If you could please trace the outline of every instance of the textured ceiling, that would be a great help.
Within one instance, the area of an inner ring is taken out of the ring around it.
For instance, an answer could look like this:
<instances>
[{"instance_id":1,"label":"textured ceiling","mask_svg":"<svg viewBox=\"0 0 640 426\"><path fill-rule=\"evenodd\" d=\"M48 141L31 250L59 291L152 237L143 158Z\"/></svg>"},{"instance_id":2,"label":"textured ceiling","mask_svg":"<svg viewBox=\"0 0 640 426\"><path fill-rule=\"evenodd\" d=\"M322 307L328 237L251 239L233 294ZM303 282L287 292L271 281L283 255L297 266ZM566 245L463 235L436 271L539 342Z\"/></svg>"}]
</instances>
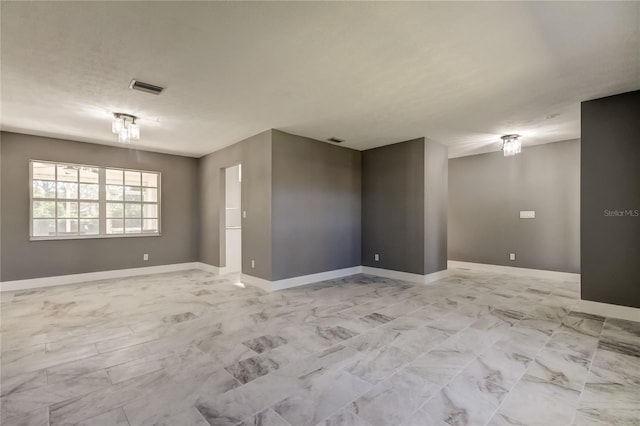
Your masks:
<instances>
[{"instance_id":1,"label":"textured ceiling","mask_svg":"<svg viewBox=\"0 0 640 426\"><path fill-rule=\"evenodd\" d=\"M137 148L197 156L204 155L271 127L322 140L334 136L345 139L344 147L364 149L424 136L449 146L451 157L500 150L499 135L510 133L522 133L524 146L580 137L579 102L640 88L640 2L495 2L407 2L1 2L1 125L3 130L117 145L116 138L110 131L111 111L140 115L141 138ZM127 89L132 77L168 88L158 97Z\"/></svg>"}]
</instances>

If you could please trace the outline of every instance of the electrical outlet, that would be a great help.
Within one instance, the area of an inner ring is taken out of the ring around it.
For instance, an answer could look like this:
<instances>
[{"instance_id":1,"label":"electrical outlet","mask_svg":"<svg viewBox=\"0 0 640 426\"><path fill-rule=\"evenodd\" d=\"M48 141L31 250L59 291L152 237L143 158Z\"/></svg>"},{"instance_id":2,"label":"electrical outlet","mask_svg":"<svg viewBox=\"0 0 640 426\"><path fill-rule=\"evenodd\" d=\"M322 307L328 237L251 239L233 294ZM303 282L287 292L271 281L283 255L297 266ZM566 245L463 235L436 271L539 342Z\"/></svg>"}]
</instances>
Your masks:
<instances>
[{"instance_id":1,"label":"electrical outlet","mask_svg":"<svg viewBox=\"0 0 640 426\"><path fill-rule=\"evenodd\" d=\"M520 211L520 218L523 219L534 219L535 217L535 211Z\"/></svg>"},{"instance_id":2,"label":"electrical outlet","mask_svg":"<svg viewBox=\"0 0 640 426\"><path fill-rule=\"evenodd\" d=\"M511 261L515 261L516 259L516 254L514 253L510 253L509 257Z\"/></svg>"},{"instance_id":3,"label":"electrical outlet","mask_svg":"<svg viewBox=\"0 0 640 426\"><path fill-rule=\"evenodd\" d=\"M246 219L247 215L246 211L243 211L242 213L242 217Z\"/></svg>"},{"instance_id":4,"label":"electrical outlet","mask_svg":"<svg viewBox=\"0 0 640 426\"><path fill-rule=\"evenodd\" d=\"M251 260L251 268L255 268L255 260Z\"/></svg>"},{"instance_id":5,"label":"electrical outlet","mask_svg":"<svg viewBox=\"0 0 640 426\"><path fill-rule=\"evenodd\" d=\"M375 261L379 261L379 254L375 253L377 254L374 254L374 259Z\"/></svg>"},{"instance_id":6,"label":"electrical outlet","mask_svg":"<svg viewBox=\"0 0 640 426\"><path fill-rule=\"evenodd\" d=\"M143 254L143 261L148 261L149 259L149 254L145 254L147 253Z\"/></svg>"}]
</instances>

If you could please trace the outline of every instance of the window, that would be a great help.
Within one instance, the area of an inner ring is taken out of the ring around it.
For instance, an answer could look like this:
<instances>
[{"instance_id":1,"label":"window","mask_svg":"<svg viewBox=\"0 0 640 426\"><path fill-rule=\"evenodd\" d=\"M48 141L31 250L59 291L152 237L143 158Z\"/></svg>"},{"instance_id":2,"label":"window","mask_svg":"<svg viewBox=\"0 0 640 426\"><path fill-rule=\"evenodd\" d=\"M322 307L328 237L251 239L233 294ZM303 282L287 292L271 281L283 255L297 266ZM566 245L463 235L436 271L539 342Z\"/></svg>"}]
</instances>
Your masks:
<instances>
[{"instance_id":1,"label":"window","mask_svg":"<svg viewBox=\"0 0 640 426\"><path fill-rule=\"evenodd\" d=\"M31 239L84 238L151 235L160 235L160 173L156 172L110 168L31 160L30 164L31 178Z\"/></svg>"}]
</instances>

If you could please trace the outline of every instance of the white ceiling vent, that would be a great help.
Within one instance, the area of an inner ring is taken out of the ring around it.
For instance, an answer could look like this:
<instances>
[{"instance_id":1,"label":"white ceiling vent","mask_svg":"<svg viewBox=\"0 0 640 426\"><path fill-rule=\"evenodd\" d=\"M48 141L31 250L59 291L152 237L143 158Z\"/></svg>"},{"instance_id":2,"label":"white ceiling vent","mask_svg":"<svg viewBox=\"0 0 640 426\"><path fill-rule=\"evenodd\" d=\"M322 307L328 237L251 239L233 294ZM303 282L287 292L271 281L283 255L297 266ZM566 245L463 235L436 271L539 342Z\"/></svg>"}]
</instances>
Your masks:
<instances>
[{"instance_id":1,"label":"white ceiling vent","mask_svg":"<svg viewBox=\"0 0 640 426\"><path fill-rule=\"evenodd\" d=\"M335 143L340 143L344 142L344 139L336 138L337 137L332 137L328 139L327 140L327 141Z\"/></svg>"},{"instance_id":2,"label":"white ceiling vent","mask_svg":"<svg viewBox=\"0 0 640 426\"><path fill-rule=\"evenodd\" d=\"M128 88L141 91L152 94L159 95L165 88L133 79L130 84Z\"/></svg>"}]
</instances>

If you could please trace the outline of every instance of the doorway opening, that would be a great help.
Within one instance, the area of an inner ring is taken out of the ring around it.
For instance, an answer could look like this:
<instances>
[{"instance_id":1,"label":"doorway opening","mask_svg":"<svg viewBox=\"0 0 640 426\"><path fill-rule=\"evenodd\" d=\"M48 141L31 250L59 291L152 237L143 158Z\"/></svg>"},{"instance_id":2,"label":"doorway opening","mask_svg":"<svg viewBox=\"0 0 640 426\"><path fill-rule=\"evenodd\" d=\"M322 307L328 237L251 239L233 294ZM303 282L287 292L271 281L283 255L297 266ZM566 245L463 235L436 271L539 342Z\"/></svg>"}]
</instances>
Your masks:
<instances>
[{"instance_id":1,"label":"doorway opening","mask_svg":"<svg viewBox=\"0 0 640 426\"><path fill-rule=\"evenodd\" d=\"M242 231L241 226L241 193L242 171L241 164L239 164L225 169L225 239L226 243L225 250L226 255L225 270L228 272L241 272L242 258L241 236Z\"/></svg>"}]
</instances>

